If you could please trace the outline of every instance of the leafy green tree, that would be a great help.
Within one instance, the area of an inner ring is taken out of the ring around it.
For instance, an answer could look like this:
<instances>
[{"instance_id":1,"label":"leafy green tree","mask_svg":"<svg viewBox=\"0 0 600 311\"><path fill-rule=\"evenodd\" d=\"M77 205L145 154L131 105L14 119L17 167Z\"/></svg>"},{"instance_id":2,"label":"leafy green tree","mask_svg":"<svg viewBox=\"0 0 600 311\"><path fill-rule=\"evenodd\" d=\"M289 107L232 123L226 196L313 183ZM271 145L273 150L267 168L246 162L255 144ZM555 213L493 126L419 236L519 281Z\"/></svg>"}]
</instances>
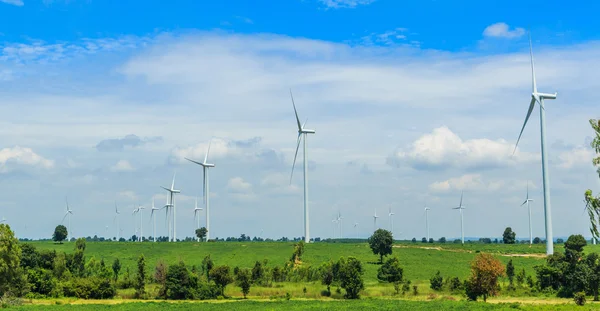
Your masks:
<instances>
[{"instance_id":1,"label":"leafy green tree","mask_svg":"<svg viewBox=\"0 0 600 311\"><path fill-rule=\"evenodd\" d=\"M189 272L189 271L182 260L177 264L169 266L169 267L166 273L165 287L166 287L165 293L167 298L181 300L194 298L194 294L198 286L198 280L196 276Z\"/></svg>"},{"instance_id":2,"label":"leafy green tree","mask_svg":"<svg viewBox=\"0 0 600 311\"><path fill-rule=\"evenodd\" d=\"M209 253L209 255L205 256L202 262L202 269L205 274L206 274L207 280L210 280L210 272L214 266L214 263L211 258Z\"/></svg>"},{"instance_id":3,"label":"leafy green tree","mask_svg":"<svg viewBox=\"0 0 600 311\"><path fill-rule=\"evenodd\" d=\"M513 281L515 274L515 267L514 267L512 259L510 259L506 267L506 274L509 279L509 282L510 286L513 286Z\"/></svg>"},{"instance_id":4,"label":"leafy green tree","mask_svg":"<svg viewBox=\"0 0 600 311\"><path fill-rule=\"evenodd\" d=\"M68 234L66 227L63 225L58 225L56 227L52 237L53 241L57 242L61 244L67 238Z\"/></svg>"},{"instance_id":5,"label":"leafy green tree","mask_svg":"<svg viewBox=\"0 0 600 311\"><path fill-rule=\"evenodd\" d=\"M76 251L80 251L84 252L86 248L86 239L84 238L78 238L76 241L75 249Z\"/></svg>"},{"instance_id":6,"label":"leafy green tree","mask_svg":"<svg viewBox=\"0 0 600 311\"><path fill-rule=\"evenodd\" d=\"M204 241L204 239L207 235L208 231L205 226L200 228L195 230L195 233L197 237L200 241Z\"/></svg>"},{"instance_id":7,"label":"leafy green tree","mask_svg":"<svg viewBox=\"0 0 600 311\"><path fill-rule=\"evenodd\" d=\"M118 258L115 258L114 262L113 260L112 268L114 277L114 281L117 281L118 279L119 273L121 269L121 264Z\"/></svg>"},{"instance_id":8,"label":"leafy green tree","mask_svg":"<svg viewBox=\"0 0 600 311\"><path fill-rule=\"evenodd\" d=\"M240 269L236 275L236 284L240 287L244 297L245 300L249 291L251 286L252 280L252 275L249 269Z\"/></svg>"},{"instance_id":9,"label":"leafy green tree","mask_svg":"<svg viewBox=\"0 0 600 311\"><path fill-rule=\"evenodd\" d=\"M386 260L384 264L379 267L377 277L381 281L388 282L393 284L397 294L400 290L400 284L403 279L403 269L400 265L398 258L394 257Z\"/></svg>"},{"instance_id":10,"label":"leafy green tree","mask_svg":"<svg viewBox=\"0 0 600 311\"><path fill-rule=\"evenodd\" d=\"M301 258L304 252L304 248L305 244L304 241L301 240L301 241L295 244L293 253L291 259L291 261L295 263L300 262L301 262Z\"/></svg>"},{"instance_id":11,"label":"leafy green tree","mask_svg":"<svg viewBox=\"0 0 600 311\"><path fill-rule=\"evenodd\" d=\"M585 192L584 196L586 204L586 209L588 213L590 221L590 230L594 238L600 238L600 234L598 229L600 222L600 196L594 196L592 190L588 188ZM590 119L589 122L591 126L595 133L595 138L590 142L591 147L595 150L596 156L592 160L592 164L597 167L599 167L597 171L600 177L600 120Z\"/></svg>"},{"instance_id":12,"label":"leafy green tree","mask_svg":"<svg viewBox=\"0 0 600 311\"><path fill-rule=\"evenodd\" d=\"M319 269L322 284L327 286L327 292L329 296L331 293L330 287L334 280L334 264L332 261L328 261L322 263Z\"/></svg>"},{"instance_id":13,"label":"leafy green tree","mask_svg":"<svg viewBox=\"0 0 600 311\"><path fill-rule=\"evenodd\" d=\"M158 293L158 297L165 298L166 300L167 296L167 289L166 285L167 273L167 267L163 260L160 260L155 268L154 277L154 281L158 284L160 285Z\"/></svg>"},{"instance_id":14,"label":"leafy green tree","mask_svg":"<svg viewBox=\"0 0 600 311\"><path fill-rule=\"evenodd\" d=\"M522 269L516 276L517 285L520 286L522 286L524 283L526 279L526 273L524 268L522 268Z\"/></svg>"},{"instance_id":15,"label":"leafy green tree","mask_svg":"<svg viewBox=\"0 0 600 311\"><path fill-rule=\"evenodd\" d=\"M506 244L515 244L516 240L516 233L512 231L512 229L511 227L507 227L504 232L503 235L503 243Z\"/></svg>"},{"instance_id":16,"label":"leafy green tree","mask_svg":"<svg viewBox=\"0 0 600 311\"><path fill-rule=\"evenodd\" d=\"M443 285L443 278L439 270L438 270L435 275L431 278L430 279L430 287L432 290L439 291L442 289Z\"/></svg>"},{"instance_id":17,"label":"leafy green tree","mask_svg":"<svg viewBox=\"0 0 600 311\"><path fill-rule=\"evenodd\" d=\"M224 296L224 291L226 286L234 281L230 273L230 267L226 265L221 265L223 266L218 266L211 269L210 274L210 279L213 280L218 287L221 295Z\"/></svg>"},{"instance_id":18,"label":"leafy green tree","mask_svg":"<svg viewBox=\"0 0 600 311\"><path fill-rule=\"evenodd\" d=\"M542 243L542 241L539 237L535 237L533 240L533 244L538 244Z\"/></svg>"},{"instance_id":19,"label":"leafy green tree","mask_svg":"<svg viewBox=\"0 0 600 311\"><path fill-rule=\"evenodd\" d=\"M364 273L362 265L360 261L354 257L348 257L346 260L343 256L338 262L339 268L339 272L340 286L346 291L345 298L350 299L357 299L361 297L359 295L360 291L364 289L364 284L362 276Z\"/></svg>"},{"instance_id":20,"label":"leafy green tree","mask_svg":"<svg viewBox=\"0 0 600 311\"><path fill-rule=\"evenodd\" d=\"M572 264L576 264L583 255L583 248L588 244L583 236L578 234L579 235L571 235L564 244L565 252L566 261Z\"/></svg>"},{"instance_id":21,"label":"leafy green tree","mask_svg":"<svg viewBox=\"0 0 600 311\"><path fill-rule=\"evenodd\" d=\"M26 285L26 279L23 270L20 266L21 248L9 225L5 224L0 224L0 296L9 293L18 296L22 295Z\"/></svg>"},{"instance_id":22,"label":"leafy green tree","mask_svg":"<svg viewBox=\"0 0 600 311\"><path fill-rule=\"evenodd\" d=\"M262 264L260 261L256 261L254 267L252 268L251 275L251 279L253 283L259 283L264 277L264 269Z\"/></svg>"},{"instance_id":23,"label":"leafy green tree","mask_svg":"<svg viewBox=\"0 0 600 311\"><path fill-rule=\"evenodd\" d=\"M373 253L380 256L380 263L383 263L383 257L387 255L391 255L392 253L393 237L391 232L383 229L377 229L374 233L368 240L369 245Z\"/></svg>"},{"instance_id":24,"label":"leafy green tree","mask_svg":"<svg viewBox=\"0 0 600 311\"><path fill-rule=\"evenodd\" d=\"M135 287L135 296L136 298L140 298L144 297L145 293L145 282L146 278L145 263L145 259L143 255L140 255L137 262L137 266L138 266L135 284L134 289Z\"/></svg>"},{"instance_id":25,"label":"leafy green tree","mask_svg":"<svg viewBox=\"0 0 600 311\"><path fill-rule=\"evenodd\" d=\"M446 243L446 238L445 237L441 237L439 240L439 243Z\"/></svg>"}]
</instances>

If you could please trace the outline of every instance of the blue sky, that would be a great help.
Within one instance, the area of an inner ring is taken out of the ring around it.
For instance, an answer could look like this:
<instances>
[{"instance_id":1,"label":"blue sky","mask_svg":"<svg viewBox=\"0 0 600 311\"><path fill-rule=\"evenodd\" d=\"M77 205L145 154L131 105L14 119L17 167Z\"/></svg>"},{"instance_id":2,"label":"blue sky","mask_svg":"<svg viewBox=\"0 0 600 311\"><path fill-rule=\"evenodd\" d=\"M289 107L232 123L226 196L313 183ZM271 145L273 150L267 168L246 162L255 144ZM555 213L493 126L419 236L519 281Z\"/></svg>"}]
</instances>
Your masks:
<instances>
[{"instance_id":1,"label":"blue sky","mask_svg":"<svg viewBox=\"0 0 600 311\"><path fill-rule=\"evenodd\" d=\"M588 233L582 202L583 191L600 186L590 159L594 155L588 145L592 132L586 120L597 117L596 81L600 78L598 22L592 15L598 4L551 1L451 1L320 0L248 1L145 1L143 8L138 1L58 1L0 0L0 129L0 217L6 217L19 236L48 237L63 215L65 194L74 209L73 228L74 235L117 235L112 212L115 200L124 210L131 211L134 205L166 200L158 185L167 185L176 170L181 195L178 208L180 235L193 234L193 201L201 192L201 170L184 162L183 157L202 158L212 137L211 159L217 166L211 173L211 224L216 237L263 234L272 237L302 235L302 208L301 173L288 183L297 135L288 90L293 88L300 117L318 132L308 138L312 235L324 237L332 236L332 217L339 211L345 216L344 232L353 233L352 224L358 222L361 237L372 232L372 213L385 216L390 205L394 211L394 234L401 238L423 237L425 203L431 208L432 237L459 237L459 214L450 209L458 203L461 191L465 191L465 235L470 236L500 236L506 226L512 226L520 237L527 237L526 211L520 207L528 181L534 200L534 235L543 236L538 113L532 115L515 157L510 157L529 102L531 82L526 28L532 31L539 91L560 93L558 99L547 104L548 136L554 234ZM121 216L123 235L131 236L138 225L128 212ZM378 220L380 226L388 228L387 216ZM37 217L26 220L25 213L34 213ZM161 225L157 234L166 234Z\"/></svg>"}]
</instances>

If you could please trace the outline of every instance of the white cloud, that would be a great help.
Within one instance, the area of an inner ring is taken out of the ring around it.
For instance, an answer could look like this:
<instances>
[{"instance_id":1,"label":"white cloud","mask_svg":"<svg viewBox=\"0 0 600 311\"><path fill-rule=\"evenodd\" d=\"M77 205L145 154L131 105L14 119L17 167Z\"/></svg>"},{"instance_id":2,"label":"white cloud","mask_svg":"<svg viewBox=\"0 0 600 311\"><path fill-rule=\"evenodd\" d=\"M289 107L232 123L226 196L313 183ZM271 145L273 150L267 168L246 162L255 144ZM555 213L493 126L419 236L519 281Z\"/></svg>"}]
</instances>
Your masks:
<instances>
[{"instance_id":1,"label":"white cloud","mask_svg":"<svg viewBox=\"0 0 600 311\"><path fill-rule=\"evenodd\" d=\"M487 37L496 37L512 39L522 37L525 33L525 29L518 27L511 30L507 24L502 22L500 22L487 26L484 30L483 35Z\"/></svg>"},{"instance_id":2,"label":"white cloud","mask_svg":"<svg viewBox=\"0 0 600 311\"><path fill-rule=\"evenodd\" d=\"M387 32L376 34L378 33L372 33L368 35L361 38L364 44L369 45L376 43L380 43L386 45L392 45L400 43L405 46L409 46L418 47L420 43L414 40L408 41L407 38L408 32L407 34L408 29L404 28L394 28L396 29L385 31Z\"/></svg>"},{"instance_id":3,"label":"white cloud","mask_svg":"<svg viewBox=\"0 0 600 311\"><path fill-rule=\"evenodd\" d=\"M252 185L244 180L243 178L239 177L234 177L229 180L227 186L231 191L236 192L244 193L252 191Z\"/></svg>"},{"instance_id":4,"label":"white cloud","mask_svg":"<svg viewBox=\"0 0 600 311\"><path fill-rule=\"evenodd\" d=\"M196 161L202 162L208 150L209 142L207 141L192 146L184 147L176 147L171 151L170 162L180 164L188 162L185 158L189 158ZM215 138L210 143L210 151L208 155L208 162L213 163L212 159L222 158L226 156L241 154L240 153L239 149L234 146L232 146L225 139Z\"/></svg>"},{"instance_id":5,"label":"white cloud","mask_svg":"<svg viewBox=\"0 0 600 311\"><path fill-rule=\"evenodd\" d=\"M431 183L428 188L434 192L447 192L455 190L492 191L496 191L500 190L511 191L523 189L527 187L527 181L519 180L499 180L485 181L481 174L466 174L459 177L450 179L443 181ZM535 185L530 182L530 188L535 189Z\"/></svg>"},{"instance_id":6,"label":"white cloud","mask_svg":"<svg viewBox=\"0 0 600 311\"><path fill-rule=\"evenodd\" d=\"M126 160L119 160L116 164L110 167L110 171L115 172L126 172L133 171L134 169L132 165Z\"/></svg>"},{"instance_id":7,"label":"white cloud","mask_svg":"<svg viewBox=\"0 0 600 311\"><path fill-rule=\"evenodd\" d=\"M0 150L0 171L5 172L9 170L10 164L13 164L31 166L47 169L54 167L54 161L46 159L34 152L31 148L15 146L11 148L4 148Z\"/></svg>"},{"instance_id":8,"label":"white cloud","mask_svg":"<svg viewBox=\"0 0 600 311\"><path fill-rule=\"evenodd\" d=\"M596 156L594 152L591 148L582 146L578 146L570 150L561 152L558 157L560 162L558 167L565 169L569 169L575 167L586 167L593 168L592 159Z\"/></svg>"},{"instance_id":9,"label":"white cloud","mask_svg":"<svg viewBox=\"0 0 600 311\"><path fill-rule=\"evenodd\" d=\"M327 7L330 8L353 8L360 5L367 5L376 1L377 0L317 0L319 1Z\"/></svg>"},{"instance_id":10,"label":"white cloud","mask_svg":"<svg viewBox=\"0 0 600 311\"><path fill-rule=\"evenodd\" d=\"M420 169L436 168L441 169L453 167L464 168L482 168L501 167L520 162L525 162L538 159L537 155L517 151L513 157L512 154L515 145L502 139L492 140L485 138L463 140L448 128L444 127L435 128L432 133L424 135L412 143L408 150L401 150L395 153L389 160L391 164L400 165L405 163L415 168Z\"/></svg>"},{"instance_id":11,"label":"white cloud","mask_svg":"<svg viewBox=\"0 0 600 311\"><path fill-rule=\"evenodd\" d=\"M17 6L23 6L24 4L22 0L0 0L0 2L1 2Z\"/></svg>"}]
</instances>

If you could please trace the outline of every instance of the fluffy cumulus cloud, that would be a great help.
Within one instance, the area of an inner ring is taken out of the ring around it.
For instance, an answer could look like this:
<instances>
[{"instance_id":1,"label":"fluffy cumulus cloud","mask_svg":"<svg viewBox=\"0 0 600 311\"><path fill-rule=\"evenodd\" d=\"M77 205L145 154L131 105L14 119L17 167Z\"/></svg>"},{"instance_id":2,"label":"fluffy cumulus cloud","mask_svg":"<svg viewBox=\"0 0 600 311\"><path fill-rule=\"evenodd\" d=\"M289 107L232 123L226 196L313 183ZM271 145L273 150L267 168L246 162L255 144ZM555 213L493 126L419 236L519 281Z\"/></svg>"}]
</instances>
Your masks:
<instances>
[{"instance_id":1,"label":"fluffy cumulus cloud","mask_svg":"<svg viewBox=\"0 0 600 311\"><path fill-rule=\"evenodd\" d=\"M586 167L593 168L592 159L596 156L594 152L591 148L583 146L576 146L570 150L564 151L559 153L558 157L559 161L559 167L565 169L570 169L576 167Z\"/></svg>"},{"instance_id":2,"label":"fluffy cumulus cloud","mask_svg":"<svg viewBox=\"0 0 600 311\"><path fill-rule=\"evenodd\" d=\"M143 145L147 143L157 142L161 142L163 140L162 137L157 137L141 138L136 135L130 134L122 138L108 139L103 140L99 142L96 146L97 151L106 152L123 151L127 147L134 148Z\"/></svg>"},{"instance_id":3,"label":"fluffy cumulus cloud","mask_svg":"<svg viewBox=\"0 0 600 311\"><path fill-rule=\"evenodd\" d=\"M511 30L508 24L501 22L500 22L487 26L484 30L483 35L487 37L492 37L505 38L512 39L522 37L525 33L525 29L518 27Z\"/></svg>"},{"instance_id":4,"label":"fluffy cumulus cloud","mask_svg":"<svg viewBox=\"0 0 600 311\"><path fill-rule=\"evenodd\" d=\"M9 148L4 148L0 150L0 171L5 172L11 169L11 166L16 165L20 165L37 167L45 169L51 169L54 165L54 161L45 158L36 153L30 148L18 146L16 146Z\"/></svg>"},{"instance_id":5,"label":"fluffy cumulus cloud","mask_svg":"<svg viewBox=\"0 0 600 311\"><path fill-rule=\"evenodd\" d=\"M451 178L447 180L435 182L429 185L429 190L435 192L447 192L457 190L461 191L465 190L482 191L517 190L525 188L527 185L527 181L517 180L496 180L486 181L484 177L480 174L466 174L459 177ZM536 188L533 184L532 188Z\"/></svg>"},{"instance_id":6,"label":"fluffy cumulus cloud","mask_svg":"<svg viewBox=\"0 0 600 311\"><path fill-rule=\"evenodd\" d=\"M135 169L134 168L130 163L129 161L125 160L119 160L117 163L110 167L110 171L115 172L127 172L132 171Z\"/></svg>"},{"instance_id":7,"label":"fluffy cumulus cloud","mask_svg":"<svg viewBox=\"0 0 600 311\"><path fill-rule=\"evenodd\" d=\"M517 152L513 157L514 144L508 142L503 139L493 140L485 138L470 139L464 140L447 127L440 127L435 129L430 133L422 136L412 143L409 147L404 150L400 150L388 158L388 163L394 165L399 166L405 164L417 169L444 169L448 168L483 169L507 166L519 162L526 162L538 159L535 154L524 152Z\"/></svg>"}]
</instances>

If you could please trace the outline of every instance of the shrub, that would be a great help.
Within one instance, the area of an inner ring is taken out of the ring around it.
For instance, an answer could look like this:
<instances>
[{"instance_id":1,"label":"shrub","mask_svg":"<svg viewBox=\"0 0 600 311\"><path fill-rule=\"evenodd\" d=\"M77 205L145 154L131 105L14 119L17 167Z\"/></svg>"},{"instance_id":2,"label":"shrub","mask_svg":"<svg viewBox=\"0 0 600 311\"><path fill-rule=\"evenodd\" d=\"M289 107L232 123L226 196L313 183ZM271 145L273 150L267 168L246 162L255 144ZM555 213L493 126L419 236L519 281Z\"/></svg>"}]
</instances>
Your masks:
<instances>
[{"instance_id":1,"label":"shrub","mask_svg":"<svg viewBox=\"0 0 600 311\"><path fill-rule=\"evenodd\" d=\"M71 281L66 283L63 289L65 296L75 297L85 299L113 299L117 292L114 284L108 279L104 279L97 277L90 277L88 278L76 278Z\"/></svg>"},{"instance_id":2,"label":"shrub","mask_svg":"<svg viewBox=\"0 0 600 311\"><path fill-rule=\"evenodd\" d=\"M231 277L230 270L229 266L225 265L221 265L223 266L218 266L213 268L210 272L210 279L213 280L220 290L220 295L224 295L224 291L226 286L231 283L233 282L233 278Z\"/></svg>"},{"instance_id":3,"label":"shrub","mask_svg":"<svg viewBox=\"0 0 600 311\"><path fill-rule=\"evenodd\" d=\"M381 281L393 283L397 294L400 287L398 285L402 282L403 276L403 270L400 266L398 258L394 257L395 258L389 258L384 264L379 267L377 277Z\"/></svg>"},{"instance_id":4,"label":"shrub","mask_svg":"<svg viewBox=\"0 0 600 311\"><path fill-rule=\"evenodd\" d=\"M346 291L345 298L350 299L358 299L360 290L364 289L364 283L362 277L364 273L361 263L359 260L353 257L349 257L346 259L342 257L338 262L339 268L339 275L341 286Z\"/></svg>"},{"instance_id":5,"label":"shrub","mask_svg":"<svg viewBox=\"0 0 600 311\"><path fill-rule=\"evenodd\" d=\"M449 282L448 289L453 292L455 291L462 290L463 288L463 284L458 277L452 277Z\"/></svg>"},{"instance_id":6,"label":"shrub","mask_svg":"<svg viewBox=\"0 0 600 311\"><path fill-rule=\"evenodd\" d=\"M574 294L574 301L577 305L581 306L585 305L586 301L586 299L585 292L578 292Z\"/></svg>"},{"instance_id":7,"label":"shrub","mask_svg":"<svg viewBox=\"0 0 600 311\"><path fill-rule=\"evenodd\" d=\"M193 299L195 291L198 286L198 280L196 276L189 272L182 260L177 264L169 266L168 270L166 274L165 290L166 298L171 299L179 300L186 299Z\"/></svg>"},{"instance_id":8,"label":"shrub","mask_svg":"<svg viewBox=\"0 0 600 311\"><path fill-rule=\"evenodd\" d=\"M439 291L442 289L443 283L443 278L441 275L440 271L438 270L436 274L430 279L430 287L432 290Z\"/></svg>"},{"instance_id":9,"label":"shrub","mask_svg":"<svg viewBox=\"0 0 600 311\"><path fill-rule=\"evenodd\" d=\"M240 269L237 274L236 277L236 282L239 287L240 287L244 297L245 300L247 298L246 297L249 292L251 285L252 278L254 273L251 273L250 270L246 269Z\"/></svg>"}]
</instances>

